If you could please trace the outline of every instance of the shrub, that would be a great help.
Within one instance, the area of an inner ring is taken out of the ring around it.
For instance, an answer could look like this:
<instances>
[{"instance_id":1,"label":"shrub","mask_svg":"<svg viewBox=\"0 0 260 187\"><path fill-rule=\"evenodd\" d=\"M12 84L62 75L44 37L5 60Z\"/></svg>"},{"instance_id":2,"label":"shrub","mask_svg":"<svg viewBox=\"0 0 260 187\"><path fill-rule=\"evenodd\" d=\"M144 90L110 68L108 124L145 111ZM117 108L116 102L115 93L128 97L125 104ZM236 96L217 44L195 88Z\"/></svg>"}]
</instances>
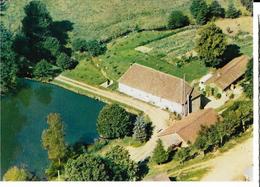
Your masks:
<instances>
[{"instance_id":1,"label":"shrub","mask_svg":"<svg viewBox=\"0 0 260 187\"><path fill-rule=\"evenodd\" d=\"M217 93L216 96L217 99L220 99L222 97L221 93Z\"/></svg>"},{"instance_id":2,"label":"shrub","mask_svg":"<svg viewBox=\"0 0 260 187\"><path fill-rule=\"evenodd\" d=\"M152 159L155 162L160 165L160 164L165 163L168 159L168 152L165 150L161 140L162 139L158 139L157 142L157 144L153 152Z\"/></svg>"},{"instance_id":3,"label":"shrub","mask_svg":"<svg viewBox=\"0 0 260 187\"><path fill-rule=\"evenodd\" d=\"M4 174L3 179L5 181L28 181L32 179L32 174L30 172L23 168L18 168L17 166L13 166L15 167L12 167Z\"/></svg>"},{"instance_id":4,"label":"shrub","mask_svg":"<svg viewBox=\"0 0 260 187\"><path fill-rule=\"evenodd\" d=\"M170 29L174 29L186 26L189 24L189 20L187 16L186 16L180 11L173 11L170 15L168 22L168 26Z\"/></svg>"},{"instance_id":5,"label":"shrub","mask_svg":"<svg viewBox=\"0 0 260 187\"><path fill-rule=\"evenodd\" d=\"M147 123L142 115L141 117L137 117L137 118L134 124L133 135L134 139L135 139L143 143L144 142L148 140L150 135L151 135L150 128L151 130L151 123Z\"/></svg>"},{"instance_id":6,"label":"shrub","mask_svg":"<svg viewBox=\"0 0 260 187\"><path fill-rule=\"evenodd\" d=\"M195 19L198 25L199 24L204 24L208 21L209 15L208 17L209 10L208 12L208 7L205 1L203 0L192 0L192 5L191 3L190 9L191 13Z\"/></svg>"},{"instance_id":7,"label":"shrub","mask_svg":"<svg viewBox=\"0 0 260 187\"><path fill-rule=\"evenodd\" d=\"M86 41L85 40L80 38L76 38L72 43L72 47L74 51L78 51L83 52L86 50Z\"/></svg>"},{"instance_id":8,"label":"shrub","mask_svg":"<svg viewBox=\"0 0 260 187\"><path fill-rule=\"evenodd\" d=\"M132 134L133 126L132 121L131 123L130 115L125 109L121 107L117 104L112 104L110 105L106 105L100 112L97 121L97 132L98 130L100 136L104 138L121 138Z\"/></svg>"},{"instance_id":9,"label":"shrub","mask_svg":"<svg viewBox=\"0 0 260 187\"><path fill-rule=\"evenodd\" d=\"M236 9L233 3L229 3L228 8L226 12L226 17L228 18L232 18L233 19L239 17L241 13L240 12L240 11Z\"/></svg>"},{"instance_id":10,"label":"shrub","mask_svg":"<svg viewBox=\"0 0 260 187\"><path fill-rule=\"evenodd\" d=\"M192 156L192 151L191 147L186 147L178 149L178 152L177 150L175 157L181 162L179 163L184 163L184 162L189 160Z\"/></svg>"},{"instance_id":11,"label":"shrub","mask_svg":"<svg viewBox=\"0 0 260 187\"><path fill-rule=\"evenodd\" d=\"M95 40L89 40L91 41L87 41L86 44L86 51L92 56L97 56L103 54L106 50L106 46L99 41Z\"/></svg>"},{"instance_id":12,"label":"shrub","mask_svg":"<svg viewBox=\"0 0 260 187\"><path fill-rule=\"evenodd\" d=\"M223 17L221 18L225 17L225 12L224 8L222 8L218 1L214 0L209 6L210 16L213 17Z\"/></svg>"},{"instance_id":13,"label":"shrub","mask_svg":"<svg viewBox=\"0 0 260 187\"><path fill-rule=\"evenodd\" d=\"M33 75L37 78L42 79L46 79L51 78L54 74L54 72L52 68L52 65L45 60L41 60L41 61L37 63L35 67L34 66Z\"/></svg>"},{"instance_id":14,"label":"shrub","mask_svg":"<svg viewBox=\"0 0 260 187\"><path fill-rule=\"evenodd\" d=\"M71 59L70 58L66 53L62 53L60 54L59 54L57 58L57 62L56 62L59 67L63 70L69 69L73 67L75 62Z\"/></svg>"}]
</instances>

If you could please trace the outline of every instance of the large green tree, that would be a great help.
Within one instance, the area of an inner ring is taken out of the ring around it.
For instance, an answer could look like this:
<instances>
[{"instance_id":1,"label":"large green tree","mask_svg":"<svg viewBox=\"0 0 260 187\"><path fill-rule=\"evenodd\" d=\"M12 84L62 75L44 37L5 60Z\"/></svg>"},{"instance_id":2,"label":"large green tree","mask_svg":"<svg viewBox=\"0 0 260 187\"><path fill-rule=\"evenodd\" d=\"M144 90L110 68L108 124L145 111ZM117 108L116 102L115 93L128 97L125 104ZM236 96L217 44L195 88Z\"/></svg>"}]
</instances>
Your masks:
<instances>
[{"instance_id":1,"label":"large green tree","mask_svg":"<svg viewBox=\"0 0 260 187\"><path fill-rule=\"evenodd\" d=\"M55 162L59 162L59 164L64 157L65 157L66 153L66 149L67 147L65 142L65 138L64 127L60 114L56 113L51 113L47 116L47 120L48 128L43 131L42 134L42 144L45 150L46 149L48 152L48 158L53 161Z\"/></svg>"},{"instance_id":2,"label":"large green tree","mask_svg":"<svg viewBox=\"0 0 260 187\"><path fill-rule=\"evenodd\" d=\"M198 32L198 37L196 41L196 46L195 50L197 51L199 57L204 60L205 64L208 66L212 67L216 67L220 65L222 61L222 56L224 53L227 47L227 42L226 38L221 29L211 22L201 28Z\"/></svg>"},{"instance_id":3,"label":"large green tree","mask_svg":"<svg viewBox=\"0 0 260 187\"><path fill-rule=\"evenodd\" d=\"M15 167L12 167L4 174L3 179L5 181L28 181L32 180L33 177L31 173L27 170L23 168L18 168L17 166L13 166Z\"/></svg>"},{"instance_id":4,"label":"large green tree","mask_svg":"<svg viewBox=\"0 0 260 187\"><path fill-rule=\"evenodd\" d=\"M206 23L209 19L209 10L207 5L205 1L203 0L192 0L192 2L190 8L191 13L193 16L197 23L197 24L201 24L201 25Z\"/></svg>"},{"instance_id":5,"label":"large green tree","mask_svg":"<svg viewBox=\"0 0 260 187\"><path fill-rule=\"evenodd\" d=\"M18 70L16 62L16 55L12 48L13 42L12 34L1 24L0 25L0 68L1 76L0 85L1 83L0 93L3 94L15 88L17 84L17 75L16 75Z\"/></svg>"},{"instance_id":6,"label":"large green tree","mask_svg":"<svg viewBox=\"0 0 260 187\"><path fill-rule=\"evenodd\" d=\"M225 17L225 9L221 7L221 6L218 1L214 0L209 6L210 16L213 17Z\"/></svg>"},{"instance_id":7,"label":"large green tree","mask_svg":"<svg viewBox=\"0 0 260 187\"><path fill-rule=\"evenodd\" d=\"M137 172L138 174L138 164L133 161L130 159L130 155L128 151L122 147L118 145L113 147L106 153L106 159L108 159L111 164L110 164L113 171L113 180L120 181L130 181L128 180L134 181L138 179Z\"/></svg>"},{"instance_id":8,"label":"large green tree","mask_svg":"<svg viewBox=\"0 0 260 187\"><path fill-rule=\"evenodd\" d=\"M180 11L172 11L169 17L168 22L168 26L170 29L174 29L186 26L189 24L189 20L187 16L186 16Z\"/></svg>"},{"instance_id":9,"label":"large green tree","mask_svg":"<svg viewBox=\"0 0 260 187\"><path fill-rule=\"evenodd\" d=\"M143 116L138 117L136 119L135 124L134 122L133 136L135 139L141 142L143 142L147 141L149 137L149 133L148 124L145 120Z\"/></svg>"},{"instance_id":10,"label":"large green tree","mask_svg":"<svg viewBox=\"0 0 260 187\"><path fill-rule=\"evenodd\" d=\"M107 105L101 110L97 119L97 132L98 130L100 136L104 138L115 138L127 136L132 134L133 126L133 125L130 119L130 115L125 109L121 107L117 104L110 104L112 105Z\"/></svg>"},{"instance_id":11,"label":"large green tree","mask_svg":"<svg viewBox=\"0 0 260 187\"><path fill-rule=\"evenodd\" d=\"M236 9L233 3L234 2L230 2L228 6L228 8L226 12L226 17L229 18L233 18L231 19L236 18L240 16L240 11Z\"/></svg>"},{"instance_id":12,"label":"large green tree","mask_svg":"<svg viewBox=\"0 0 260 187\"><path fill-rule=\"evenodd\" d=\"M157 144L154 150L153 151L152 160L158 164L160 164L165 163L168 159L168 152L165 150L162 142L161 139L158 139L157 142Z\"/></svg>"},{"instance_id":13,"label":"large green tree","mask_svg":"<svg viewBox=\"0 0 260 187\"><path fill-rule=\"evenodd\" d=\"M70 58L66 53L62 53L58 55L57 60L56 62L59 67L63 70L70 69L73 65L73 60L71 59Z\"/></svg>"},{"instance_id":14,"label":"large green tree","mask_svg":"<svg viewBox=\"0 0 260 187\"><path fill-rule=\"evenodd\" d=\"M38 62L34 68L33 73L34 77L41 80L47 80L51 78L53 76L54 72L52 68L54 67L50 64L50 63L43 59L39 62Z\"/></svg>"},{"instance_id":15,"label":"large green tree","mask_svg":"<svg viewBox=\"0 0 260 187\"><path fill-rule=\"evenodd\" d=\"M27 39L29 41L27 41L29 45L30 51L26 56L27 58L35 63L44 58L44 54L46 54L42 51L42 47L41 42L45 41L47 37L51 36L51 32L50 29L52 22L52 18L49 13L45 5L42 1L38 1L34 0L35 1L32 1L27 5L24 7L25 16L22 21L22 31Z\"/></svg>"},{"instance_id":16,"label":"large green tree","mask_svg":"<svg viewBox=\"0 0 260 187\"><path fill-rule=\"evenodd\" d=\"M111 171L106 162L104 159L97 155L85 154L83 154L78 157L74 159L69 159L65 166L65 179L69 181L106 181L111 180Z\"/></svg>"}]
</instances>

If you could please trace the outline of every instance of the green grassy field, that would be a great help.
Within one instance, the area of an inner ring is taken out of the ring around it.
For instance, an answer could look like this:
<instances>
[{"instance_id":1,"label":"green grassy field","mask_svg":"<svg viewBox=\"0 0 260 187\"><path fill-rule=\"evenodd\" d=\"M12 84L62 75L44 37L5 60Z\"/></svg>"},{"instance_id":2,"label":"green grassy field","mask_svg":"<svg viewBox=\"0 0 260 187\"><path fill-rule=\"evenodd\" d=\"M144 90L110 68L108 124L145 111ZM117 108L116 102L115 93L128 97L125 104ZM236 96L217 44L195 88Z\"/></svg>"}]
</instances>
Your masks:
<instances>
[{"instance_id":1,"label":"green grassy field","mask_svg":"<svg viewBox=\"0 0 260 187\"><path fill-rule=\"evenodd\" d=\"M146 1L134 0L129 1L123 0L44 0L43 2L45 3L50 13L54 20L68 20L72 22L74 29L71 34L72 37L94 38L103 39L114 38L125 32L135 30L136 28L143 29L151 29L165 26L167 24L168 16L172 10L180 10L190 16L189 7L191 3L191 0L144 0ZM1 20L13 31L17 30L21 25L20 20L24 17L23 7L32 0L12 0L4 16ZM234 0L235 4L239 9L244 10L238 0ZM220 0L221 4L227 8L228 0ZM209 3L212 0L208 0Z\"/></svg>"},{"instance_id":2,"label":"green grassy field","mask_svg":"<svg viewBox=\"0 0 260 187\"><path fill-rule=\"evenodd\" d=\"M104 56L103 54L100 58L102 68L106 71L110 78L117 80L128 69L130 65L134 63L138 63L158 70L178 77L183 77L184 73L186 76L186 80L189 81L199 78L207 73L208 68L206 68L202 62L196 60L186 64L182 67L178 67L174 64L169 63L159 55L155 55L151 50L151 54L143 53L135 50L136 47L140 46L145 45L149 46L149 44L156 45L157 41L160 44L161 41L172 37L175 38L170 41L174 42L178 38L178 40L183 40L183 42L188 43L189 37L189 32L187 32L187 37L181 32L175 35L176 31L147 31L143 32L130 33L127 37L120 38L115 40L108 45L108 50ZM187 31L182 31L185 33ZM173 49L171 52L176 49Z\"/></svg>"}]
</instances>

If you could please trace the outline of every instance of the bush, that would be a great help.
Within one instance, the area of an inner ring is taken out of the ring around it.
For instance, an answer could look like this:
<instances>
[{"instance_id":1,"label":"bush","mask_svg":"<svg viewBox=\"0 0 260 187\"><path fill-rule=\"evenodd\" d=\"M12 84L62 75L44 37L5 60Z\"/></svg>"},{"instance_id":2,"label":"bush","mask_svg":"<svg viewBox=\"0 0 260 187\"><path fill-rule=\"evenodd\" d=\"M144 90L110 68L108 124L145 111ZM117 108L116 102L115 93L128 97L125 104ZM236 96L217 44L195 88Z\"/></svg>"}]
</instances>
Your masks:
<instances>
[{"instance_id":1,"label":"bush","mask_svg":"<svg viewBox=\"0 0 260 187\"><path fill-rule=\"evenodd\" d=\"M109 105L106 105L100 112L97 121L97 132L98 130L100 136L104 138L122 138L122 137L131 135L133 130L133 125L130 118L131 118L130 114L124 109L117 104L113 104Z\"/></svg>"},{"instance_id":2,"label":"bush","mask_svg":"<svg viewBox=\"0 0 260 187\"><path fill-rule=\"evenodd\" d=\"M239 17L241 13L240 12L240 11L236 9L233 3L229 3L228 8L226 12L226 17L228 18L232 18L233 19Z\"/></svg>"},{"instance_id":3,"label":"bush","mask_svg":"<svg viewBox=\"0 0 260 187\"><path fill-rule=\"evenodd\" d=\"M88 152L93 152L94 153L100 150L104 147L109 143L109 141L104 139L100 139L96 141L95 142L95 143L91 145L88 149Z\"/></svg>"},{"instance_id":4,"label":"bush","mask_svg":"<svg viewBox=\"0 0 260 187\"><path fill-rule=\"evenodd\" d=\"M219 5L218 1L214 0L209 6L210 16L213 17L223 17L221 18L225 17L225 12L224 8L222 8L220 4Z\"/></svg>"},{"instance_id":5,"label":"bush","mask_svg":"<svg viewBox=\"0 0 260 187\"><path fill-rule=\"evenodd\" d=\"M192 148L190 147L186 147L178 149L178 152L177 150L175 157L178 158L176 159L180 161L180 163L185 163L183 162L187 161L192 158Z\"/></svg>"},{"instance_id":6,"label":"bush","mask_svg":"<svg viewBox=\"0 0 260 187\"><path fill-rule=\"evenodd\" d=\"M221 93L217 93L216 96L217 99L220 99L222 97Z\"/></svg>"},{"instance_id":7,"label":"bush","mask_svg":"<svg viewBox=\"0 0 260 187\"><path fill-rule=\"evenodd\" d=\"M75 62L71 59L70 58L67 54L63 53L62 53L58 55L56 64L63 70L69 69L73 67Z\"/></svg>"},{"instance_id":8,"label":"bush","mask_svg":"<svg viewBox=\"0 0 260 187\"><path fill-rule=\"evenodd\" d=\"M32 179L32 174L30 172L23 168L19 168L16 166L15 166L11 168L4 174L3 179L5 181L28 181Z\"/></svg>"},{"instance_id":9,"label":"bush","mask_svg":"<svg viewBox=\"0 0 260 187\"><path fill-rule=\"evenodd\" d=\"M45 60L40 60L42 61L38 62L34 68L33 73L34 77L41 79L46 79L51 78L54 74L54 72L52 68L52 65Z\"/></svg>"},{"instance_id":10,"label":"bush","mask_svg":"<svg viewBox=\"0 0 260 187\"><path fill-rule=\"evenodd\" d=\"M160 164L165 163L168 159L168 152L165 150L161 140L162 139L158 139L157 142L157 144L153 152L152 159L155 162L160 165Z\"/></svg>"},{"instance_id":11,"label":"bush","mask_svg":"<svg viewBox=\"0 0 260 187\"><path fill-rule=\"evenodd\" d=\"M86 44L86 51L92 56L97 56L103 54L106 50L106 46L99 41L95 40L89 40L91 41L87 41Z\"/></svg>"},{"instance_id":12,"label":"bush","mask_svg":"<svg viewBox=\"0 0 260 187\"><path fill-rule=\"evenodd\" d=\"M186 26L189 24L189 20L187 16L186 16L180 11L173 11L170 15L168 22L168 26L170 29L174 29Z\"/></svg>"},{"instance_id":13,"label":"bush","mask_svg":"<svg viewBox=\"0 0 260 187\"><path fill-rule=\"evenodd\" d=\"M208 7L205 1L203 0L192 0L192 3L190 7L191 14L192 14L198 25L199 24L204 24L208 21L209 15L208 17L209 12Z\"/></svg>"},{"instance_id":14,"label":"bush","mask_svg":"<svg viewBox=\"0 0 260 187\"><path fill-rule=\"evenodd\" d=\"M72 47L74 51L78 51L83 52L86 50L86 41L85 40L80 38L76 38L72 43Z\"/></svg>"}]
</instances>

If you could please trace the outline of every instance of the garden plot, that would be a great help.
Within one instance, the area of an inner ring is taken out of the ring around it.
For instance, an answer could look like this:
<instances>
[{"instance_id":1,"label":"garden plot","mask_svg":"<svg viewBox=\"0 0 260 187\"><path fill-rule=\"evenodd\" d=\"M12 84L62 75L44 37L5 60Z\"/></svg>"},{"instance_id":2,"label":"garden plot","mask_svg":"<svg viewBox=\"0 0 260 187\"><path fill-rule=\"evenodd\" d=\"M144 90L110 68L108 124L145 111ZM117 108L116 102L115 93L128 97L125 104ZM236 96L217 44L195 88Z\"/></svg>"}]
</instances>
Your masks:
<instances>
[{"instance_id":1,"label":"garden plot","mask_svg":"<svg viewBox=\"0 0 260 187\"><path fill-rule=\"evenodd\" d=\"M148 53L153 49L145 46L140 46L136 48L135 49L135 50L143 53Z\"/></svg>"},{"instance_id":2,"label":"garden plot","mask_svg":"<svg viewBox=\"0 0 260 187\"><path fill-rule=\"evenodd\" d=\"M174 59L179 58L179 57L190 53L194 47L194 41L196 34L196 29L191 29L176 34L160 40L152 42L144 46L150 48L154 49L149 53L154 56L158 56L167 61L171 63L173 58Z\"/></svg>"}]
</instances>

